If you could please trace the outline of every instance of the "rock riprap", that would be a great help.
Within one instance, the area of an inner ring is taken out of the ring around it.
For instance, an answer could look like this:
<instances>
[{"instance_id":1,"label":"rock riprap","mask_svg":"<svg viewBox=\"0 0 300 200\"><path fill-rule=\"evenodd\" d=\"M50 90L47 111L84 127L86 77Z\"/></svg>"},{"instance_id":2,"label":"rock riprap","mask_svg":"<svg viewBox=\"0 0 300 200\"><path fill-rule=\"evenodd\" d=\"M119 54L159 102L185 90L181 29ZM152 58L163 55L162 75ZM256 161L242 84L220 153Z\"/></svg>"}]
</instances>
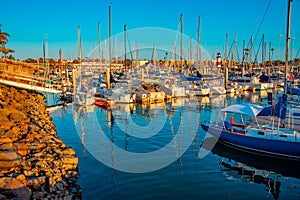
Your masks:
<instances>
[{"instance_id":1,"label":"rock riprap","mask_svg":"<svg viewBox=\"0 0 300 200\"><path fill-rule=\"evenodd\" d=\"M52 118L46 110L46 106L43 95L36 92L23 90L0 85L0 199L52 199L81 199L81 189L76 183L79 177L78 168L78 159L74 150L64 144L64 142L57 137L55 126L52 122Z\"/></svg>"}]
</instances>

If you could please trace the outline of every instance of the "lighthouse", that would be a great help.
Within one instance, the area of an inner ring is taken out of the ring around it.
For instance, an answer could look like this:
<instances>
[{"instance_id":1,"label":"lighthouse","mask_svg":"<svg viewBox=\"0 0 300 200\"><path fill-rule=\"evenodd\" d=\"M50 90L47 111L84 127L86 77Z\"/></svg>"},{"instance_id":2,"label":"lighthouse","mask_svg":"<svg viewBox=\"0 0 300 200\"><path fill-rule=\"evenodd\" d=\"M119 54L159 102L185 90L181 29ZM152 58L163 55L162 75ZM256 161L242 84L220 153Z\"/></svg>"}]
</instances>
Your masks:
<instances>
[{"instance_id":1,"label":"lighthouse","mask_svg":"<svg viewBox=\"0 0 300 200\"><path fill-rule=\"evenodd\" d=\"M216 59L217 57L217 63L216 64L217 68L221 68L221 55L222 54L218 53Z\"/></svg>"}]
</instances>

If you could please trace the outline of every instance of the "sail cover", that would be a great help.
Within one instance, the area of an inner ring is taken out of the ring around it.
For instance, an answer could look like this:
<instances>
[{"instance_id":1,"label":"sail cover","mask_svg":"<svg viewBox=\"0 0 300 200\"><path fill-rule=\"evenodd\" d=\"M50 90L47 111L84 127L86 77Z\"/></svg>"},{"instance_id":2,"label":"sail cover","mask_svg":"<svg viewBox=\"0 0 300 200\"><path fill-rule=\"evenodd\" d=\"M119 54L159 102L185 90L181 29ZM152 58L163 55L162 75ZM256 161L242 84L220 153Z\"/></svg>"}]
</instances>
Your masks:
<instances>
[{"instance_id":1,"label":"sail cover","mask_svg":"<svg viewBox=\"0 0 300 200\"><path fill-rule=\"evenodd\" d=\"M250 116L257 116L257 115L263 108L264 107L248 103L243 103L245 104L237 104L221 109L222 112L228 112L240 114Z\"/></svg>"},{"instance_id":2,"label":"sail cover","mask_svg":"<svg viewBox=\"0 0 300 200\"><path fill-rule=\"evenodd\" d=\"M278 117L282 119L285 119L287 110L287 96L286 94L282 94L284 95L280 96L276 104L271 106L266 107L259 112L257 116L274 116Z\"/></svg>"}]
</instances>

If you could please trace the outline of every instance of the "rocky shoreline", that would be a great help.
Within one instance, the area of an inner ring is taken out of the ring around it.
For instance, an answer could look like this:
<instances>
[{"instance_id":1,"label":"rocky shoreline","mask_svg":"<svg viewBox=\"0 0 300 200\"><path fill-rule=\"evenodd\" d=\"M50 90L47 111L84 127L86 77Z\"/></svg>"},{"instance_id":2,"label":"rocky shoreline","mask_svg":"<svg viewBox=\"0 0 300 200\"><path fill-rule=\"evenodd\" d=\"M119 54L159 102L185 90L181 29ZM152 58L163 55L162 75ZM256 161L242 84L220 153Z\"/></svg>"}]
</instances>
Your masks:
<instances>
[{"instance_id":1,"label":"rocky shoreline","mask_svg":"<svg viewBox=\"0 0 300 200\"><path fill-rule=\"evenodd\" d=\"M0 85L0 200L11 199L61 199L66 200L77 199L81 199L81 187L75 183L79 177L78 168L78 159L75 152L72 148L66 146L63 141L58 138L55 126L52 122L52 118L46 110L46 106L43 95L36 92L23 90L8 86Z\"/></svg>"}]
</instances>

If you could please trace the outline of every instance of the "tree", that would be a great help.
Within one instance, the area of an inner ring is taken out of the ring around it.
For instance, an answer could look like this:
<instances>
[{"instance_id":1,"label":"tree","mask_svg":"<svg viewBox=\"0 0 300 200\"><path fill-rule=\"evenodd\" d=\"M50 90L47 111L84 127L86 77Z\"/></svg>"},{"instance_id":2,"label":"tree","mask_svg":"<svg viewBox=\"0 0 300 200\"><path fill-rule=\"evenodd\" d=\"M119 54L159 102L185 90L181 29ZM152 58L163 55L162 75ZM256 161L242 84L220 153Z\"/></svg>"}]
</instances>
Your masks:
<instances>
[{"instance_id":1,"label":"tree","mask_svg":"<svg viewBox=\"0 0 300 200\"><path fill-rule=\"evenodd\" d=\"M10 35L8 33L4 32L1 30L2 24L0 24L0 51L3 55L4 53L4 58L6 58L6 55L9 53L14 53L15 51L11 49L5 47L5 46L8 42L8 38Z\"/></svg>"},{"instance_id":2,"label":"tree","mask_svg":"<svg viewBox=\"0 0 300 200\"><path fill-rule=\"evenodd\" d=\"M12 60L16 60L15 59L12 55L11 53L8 57L8 59Z\"/></svg>"}]
</instances>

